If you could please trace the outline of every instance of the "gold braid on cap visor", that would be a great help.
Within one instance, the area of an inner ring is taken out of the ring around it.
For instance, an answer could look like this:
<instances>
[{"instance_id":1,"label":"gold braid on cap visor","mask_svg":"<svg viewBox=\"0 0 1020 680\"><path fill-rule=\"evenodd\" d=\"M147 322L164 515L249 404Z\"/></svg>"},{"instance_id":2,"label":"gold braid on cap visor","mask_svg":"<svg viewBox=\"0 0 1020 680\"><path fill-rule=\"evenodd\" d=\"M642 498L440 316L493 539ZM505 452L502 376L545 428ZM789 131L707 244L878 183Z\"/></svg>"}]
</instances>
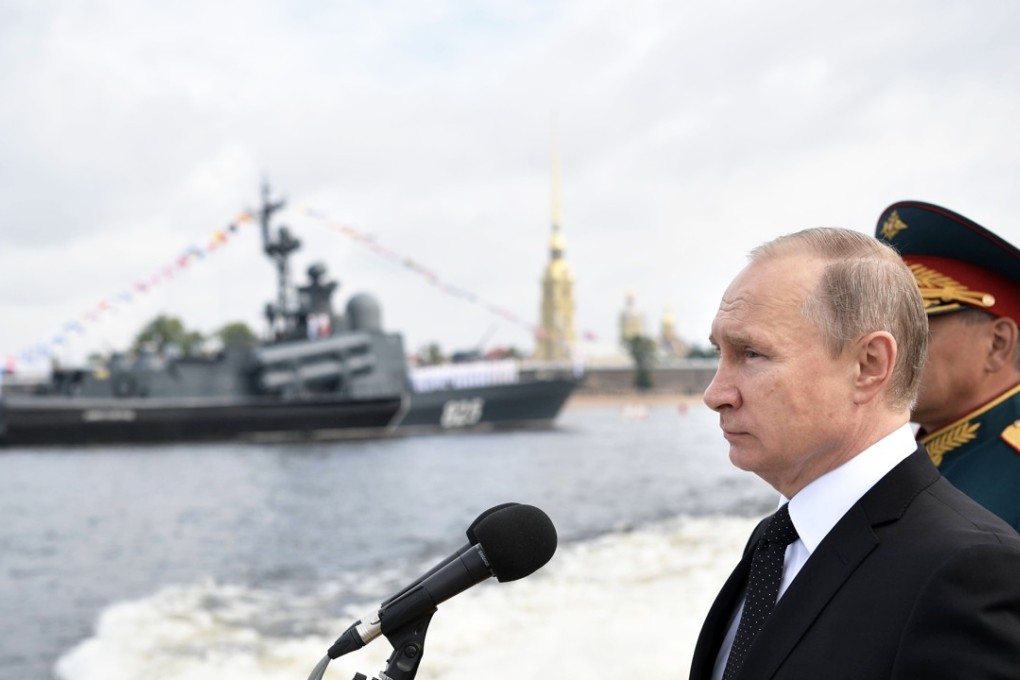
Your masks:
<instances>
[{"instance_id":1,"label":"gold braid on cap visor","mask_svg":"<svg viewBox=\"0 0 1020 680\"><path fill-rule=\"evenodd\" d=\"M914 263L909 266L914 276L924 302L925 311L929 314L951 311L958 309L963 305L979 308L991 308L995 303L995 298L992 294L970 290L952 278L926 266Z\"/></svg>"}]
</instances>

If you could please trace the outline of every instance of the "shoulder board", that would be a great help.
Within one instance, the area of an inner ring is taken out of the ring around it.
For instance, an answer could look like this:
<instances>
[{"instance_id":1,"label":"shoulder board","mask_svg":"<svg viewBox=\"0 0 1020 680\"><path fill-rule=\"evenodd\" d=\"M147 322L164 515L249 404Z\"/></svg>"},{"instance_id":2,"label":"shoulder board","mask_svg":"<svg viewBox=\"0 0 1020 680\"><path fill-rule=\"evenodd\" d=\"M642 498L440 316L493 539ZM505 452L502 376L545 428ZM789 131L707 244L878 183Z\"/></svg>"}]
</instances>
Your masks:
<instances>
[{"instance_id":1,"label":"shoulder board","mask_svg":"<svg viewBox=\"0 0 1020 680\"><path fill-rule=\"evenodd\" d=\"M1006 427L1001 434L1002 439L1019 453L1020 453L1020 420L1017 420Z\"/></svg>"}]
</instances>

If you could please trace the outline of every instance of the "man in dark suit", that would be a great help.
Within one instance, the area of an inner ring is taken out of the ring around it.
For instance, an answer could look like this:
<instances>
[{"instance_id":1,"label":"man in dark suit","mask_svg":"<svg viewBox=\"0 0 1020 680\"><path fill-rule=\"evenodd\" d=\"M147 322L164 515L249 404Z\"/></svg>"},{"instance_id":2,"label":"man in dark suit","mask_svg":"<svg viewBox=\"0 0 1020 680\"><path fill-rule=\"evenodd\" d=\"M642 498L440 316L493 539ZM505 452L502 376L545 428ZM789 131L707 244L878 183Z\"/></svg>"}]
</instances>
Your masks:
<instances>
[{"instance_id":1,"label":"man in dark suit","mask_svg":"<svg viewBox=\"0 0 1020 680\"><path fill-rule=\"evenodd\" d=\"M928 332L923 303L912 274L893 249L868 235L842 229L813 229L777 239L751 252L751 261L724 292L710 335L721 356L717 373L703 398L718 413L732 464L761 476L781 494L780 510L755 528L742 558L713 603L697 643L690 674L691 680L912 680L1020 678L1020 534L947 482L915 440L908 420L925 358Z\"/></svg>"},{"instance_id":2,"label":"man in dark suit","mask_svg":"<svg viewBox=\"0 0 1020 680\"><path fill-rule=\"evenodd\" d=\"M875 236L893 245L911 269L923 297L931 331L928 356L912 418L919 426L917 436L940 471L951 483L1020 531L1020 303L1020 250L967 218L939 206L915 201L902 201L887 208L880 216Z\"/></svg>"}]
</instances>

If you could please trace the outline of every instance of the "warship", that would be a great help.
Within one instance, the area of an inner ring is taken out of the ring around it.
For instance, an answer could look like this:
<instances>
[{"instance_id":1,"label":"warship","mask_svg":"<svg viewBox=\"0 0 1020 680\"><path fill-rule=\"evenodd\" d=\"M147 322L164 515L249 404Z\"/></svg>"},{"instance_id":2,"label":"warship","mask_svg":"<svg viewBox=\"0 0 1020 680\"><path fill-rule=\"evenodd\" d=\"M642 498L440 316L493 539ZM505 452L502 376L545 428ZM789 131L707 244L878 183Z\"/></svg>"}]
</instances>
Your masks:
<instances>
[{"instance_id":1,"label":"warship","mask_svg":"<svg viewBox=\"0 0 1020 680\"><path fill-rule=\"evenodd\" d=\"M363 292L350 297L342 313L334 310L333 297L338 284L325 278L326 266L316 263L307 268L308 283L293 287L290 282L290 258L302 245L288 227L273 225L274 214L285 206L285 200L272 201L266 184L258 212L263 250L277 270L277 299L265 306L266 337L250 348L226 347L212 356L172 356L150 353L118 354L81 368L54 368L46 380L20 389L6 388L0 398L0 446L157 443L212 440L299 441L389 437L437 433L550 427L583 377L567 366L513 361L476 361L418 368L408 365L401 334L383 330L381 307L376 297Z\"/></svg>"}]
</instances>

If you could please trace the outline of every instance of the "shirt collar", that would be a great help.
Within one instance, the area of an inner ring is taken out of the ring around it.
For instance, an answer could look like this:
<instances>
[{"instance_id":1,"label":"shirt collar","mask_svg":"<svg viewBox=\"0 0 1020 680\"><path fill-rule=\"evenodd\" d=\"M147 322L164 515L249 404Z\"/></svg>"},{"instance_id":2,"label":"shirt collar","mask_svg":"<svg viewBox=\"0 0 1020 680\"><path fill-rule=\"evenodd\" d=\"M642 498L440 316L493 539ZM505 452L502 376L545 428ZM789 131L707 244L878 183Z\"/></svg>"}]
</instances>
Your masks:
<instances>
[{"instance_id":1,"label":"shirt collar","mask_svg":"<svg viewBox=\"0 0 1020 680\"><path fill-rule=\"evenodd\" d=\"M905 424L835 469L828 472L806 486L789 501L790 516L800 539L810 554L843 516L870 488L907 457L916 450L917 445L910 424ZM780 504L788 501L781 498Z\"/></svg>"}]
</instances>

